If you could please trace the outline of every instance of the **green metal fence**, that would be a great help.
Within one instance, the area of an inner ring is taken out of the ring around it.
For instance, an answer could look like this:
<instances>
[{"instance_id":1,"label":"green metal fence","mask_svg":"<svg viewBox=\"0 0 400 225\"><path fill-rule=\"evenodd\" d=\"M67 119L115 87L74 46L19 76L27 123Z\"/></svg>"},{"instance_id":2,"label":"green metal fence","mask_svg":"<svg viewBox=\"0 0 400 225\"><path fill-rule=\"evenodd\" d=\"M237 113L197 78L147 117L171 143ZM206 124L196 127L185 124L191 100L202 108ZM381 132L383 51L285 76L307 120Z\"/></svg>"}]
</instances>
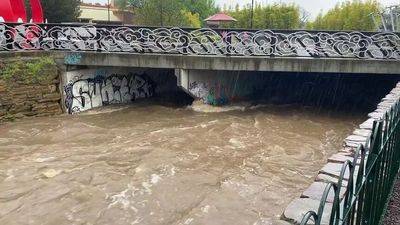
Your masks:
<instances>
[{"instance_id":1,"label":"green metal fence","mask_svg":"<svg viewBox=\"0 0 400 225\"><path fill-rule=\"evenodd\" d=\"M381 120L374 121L372 132L370 137L365 144L358 147L355 153L353 161L348 160L344 163L337 183L328 183L325 189L317 212L313 211L306 213L300 225L312 224L319 225L325 224L334 225L375 225L382 224L383 219L386 209L396 178L399 172L400 158L400 104L398 100L395 105L386 113ZM333 203L327 203L328 196L333 191L335 196ZM325 207L331 207L330 215L323 215ZM322 218L328 216L329 221L322 221ZM339 188L346 184L346 188Z\"/></svg>"}]
</instances>

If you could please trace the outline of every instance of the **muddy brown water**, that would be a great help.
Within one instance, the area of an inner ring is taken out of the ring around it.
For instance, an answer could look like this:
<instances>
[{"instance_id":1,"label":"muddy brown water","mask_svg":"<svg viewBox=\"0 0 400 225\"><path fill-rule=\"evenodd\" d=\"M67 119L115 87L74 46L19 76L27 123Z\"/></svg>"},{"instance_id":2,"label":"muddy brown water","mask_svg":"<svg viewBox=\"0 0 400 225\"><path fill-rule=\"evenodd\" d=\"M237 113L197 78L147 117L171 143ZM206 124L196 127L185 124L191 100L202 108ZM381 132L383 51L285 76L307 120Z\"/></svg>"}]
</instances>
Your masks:
<instances>
[{"instance_id":1,"label":"muddy brown water","mask_svg":"<svg viewBox=\"0 0 400 225\"><path fill-rule=\"evenodd\" d=\"M312 182L316 174L328 157L339 149L343 139L363 120L363 115L346 115L315 111L293 106L279 107L266 106L250 107L235 107L219 109L196 106L192 108L163 106L155 104L138 104L127 106L116 106L97 109L79 115L29 119L0 125L0 224L9 225L20 224L61 225L67 224L154 225L239 225L286 224L279 219L286 205Z\"/></svg>"}]
</instances>

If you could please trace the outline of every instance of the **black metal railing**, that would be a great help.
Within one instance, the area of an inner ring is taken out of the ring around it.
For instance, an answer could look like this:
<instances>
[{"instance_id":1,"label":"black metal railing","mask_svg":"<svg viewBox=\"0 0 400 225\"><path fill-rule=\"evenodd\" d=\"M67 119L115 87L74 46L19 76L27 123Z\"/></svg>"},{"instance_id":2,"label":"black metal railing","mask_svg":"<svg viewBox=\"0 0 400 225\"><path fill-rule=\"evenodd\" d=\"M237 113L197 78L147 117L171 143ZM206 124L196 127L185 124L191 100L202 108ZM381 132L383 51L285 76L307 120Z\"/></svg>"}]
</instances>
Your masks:
<instances>
[{"instance_id":1,"label":"black metal railing","mask_svg":"<svg viewBox=\"0 0 400 225\"><path fill-rule=\"evenodd\" d=\"M169 27L152 27L118 26L82 24L30 24L0 23L0 51L62 50L67 51L89 51L112 52L122 52L143 54L148 53L157 53L191 55L217 55L242 56L287 57L336 58L385 59L400 60L400 36L396 33L384 33L341 31L265 30L211 29L207 28L196 29Z\"/></svg>"},{"instance_id":2,"label":"black metal railing","mask_svg":"<svg viewBox=\"0 0 400 225\"><path fill-rule=\"evenodd\" d=\"M337 183L328 183L326 187L317 212L313 211L309 211L303 218L301 225L311 224L322 225L320 224L339 225L376 225L381 224L394 182L399 173L400 159L400 104L398 100L397 102L388 112L384 114L383 119L374 122L371 136L367 141L365 145L360 145L356 150L353 161L348 160L344 163ZM330 215L324 215L324 208L330 203L326 203L328 196L332 190L335 196L334 200L331 206ZM329 216L329 222L322 220L323 216ZM347 185L344 185L344 181L347 181ZM344 195L342 192L344 188Z\"/></svg>"}]
</instances>

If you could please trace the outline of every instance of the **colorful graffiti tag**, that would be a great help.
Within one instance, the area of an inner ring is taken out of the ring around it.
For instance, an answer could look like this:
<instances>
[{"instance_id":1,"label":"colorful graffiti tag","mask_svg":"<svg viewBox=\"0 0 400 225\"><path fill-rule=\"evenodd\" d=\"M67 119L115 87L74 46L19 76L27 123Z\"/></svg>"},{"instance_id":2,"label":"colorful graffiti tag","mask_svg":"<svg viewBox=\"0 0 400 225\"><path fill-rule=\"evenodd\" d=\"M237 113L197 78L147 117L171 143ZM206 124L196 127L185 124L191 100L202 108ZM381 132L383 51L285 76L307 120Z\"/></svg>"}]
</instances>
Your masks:
<instances>
[{"instance_id":1,"label":"colorful graffiti tag","mask_svg":"<svg viewBox=\"0 0 400 225\"><path fill-rule=\"evenodd\" d=\"M228 91L226 86L217 83L213 85L208 85L204 82L191 82L189 86L189 92L194 96L199 99L201 99L204 103L217 106L227 104L230 100L227 94Z\"/></svg>"}]
</instances>

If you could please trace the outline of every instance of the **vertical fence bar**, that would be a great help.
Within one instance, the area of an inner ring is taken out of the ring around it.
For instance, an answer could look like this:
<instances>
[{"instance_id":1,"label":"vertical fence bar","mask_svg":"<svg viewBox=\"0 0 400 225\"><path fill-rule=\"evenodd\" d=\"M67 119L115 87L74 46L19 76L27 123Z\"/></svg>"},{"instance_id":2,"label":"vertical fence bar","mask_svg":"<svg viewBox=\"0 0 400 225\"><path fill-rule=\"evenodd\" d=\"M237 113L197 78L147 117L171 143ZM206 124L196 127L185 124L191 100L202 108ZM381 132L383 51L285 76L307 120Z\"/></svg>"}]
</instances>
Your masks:
<instances>
[{"instance_id":1,"label":"vertical fence bar","mask_svg":"<svg viewBox=\"0 0 400 225\"><path fill-rule=\"evenodd\" d=\"M338 208L332 210L330 225L338 224L337 220L332 219L337 218L337 214L340 210L340 225L381 225L394 183L400 171L400 109L399 99L384 115L382 119L373 122L372 132L365 145L361 145L354 154L354 161L351 163L345 162L341 173L339 177L338 185L341 186L341 181L344 177L343 169L347 166L350 170L350 175L346 192L343 198L338 205L334 206ZM317 214L310 210L303 219L301 224L309 224L309 219L315 219L318 225L322 216L319 210ZM354 170L358 166L358 175L354 175ZM335 198L338 199L340 192L336 191ZM321 200L321 205L326 203ZM360 160L359 164L356 163L359 158Z\"/></svg>"},{"instance_id":2,"label":"vertical fence bar","mask_svg":"<svg viewBox=\"0 0 400 225\"><path fill-rule=\"evenodd\" d=\"M377 175L376 166L378 159L378 150L381 142L381 138L382 122L380 121L375 124L375 129L374 137L372 141L372 145L371 150L369 154L367 162L366 189L366 204L365 202L363 213L365 216L363 220L363 224L373 224L374 210L374 206L376 202L376 194L377 190L376 181L378 177Z\"/></svg>"},{"instance_id":3,"label":"vertical fence bar","mask_svg":"<svg viewBox=\"0 0 400 225\"><path fill-rule=\"evenodd\" d=\"M365 165L366 150L362 144L359 148L360 153L361 151L361 156L359 168L359 172L357 178L356 192L356 196L358 203L354 205L358 208L355 212L355 215L350 215L355 218L355 224L357 225L361 225L362 221L362 210L364 206L365 191L365 187L364 182L365 181L364 177ZM357 161L358 155L355 155L356 159ZM358 191L358 196L357 194Z\"/></svg>"},{"instance_id":4,"label":"vertical fence bar","mask_svg":"<svg viewBox=\"0 0 400 225\"><path fill-rule=\"evenodd\" d=\"M389 113L386 113L385 116L383 123L383 131L381 144L382 145L378 146L377 153L377 158L378 160L376 164L377 178L375 182L374 186L376 186L375 199L375 203L374 212L371 216L371 220L372 224L377 224L377 220L379 220L380 216L380 211L382 204L382 198L384 186L384 179L385 173L384 175L385 170L384 166L385 160L385 155L390 126L389 121Z\"/></svg>"}]
</instances>

